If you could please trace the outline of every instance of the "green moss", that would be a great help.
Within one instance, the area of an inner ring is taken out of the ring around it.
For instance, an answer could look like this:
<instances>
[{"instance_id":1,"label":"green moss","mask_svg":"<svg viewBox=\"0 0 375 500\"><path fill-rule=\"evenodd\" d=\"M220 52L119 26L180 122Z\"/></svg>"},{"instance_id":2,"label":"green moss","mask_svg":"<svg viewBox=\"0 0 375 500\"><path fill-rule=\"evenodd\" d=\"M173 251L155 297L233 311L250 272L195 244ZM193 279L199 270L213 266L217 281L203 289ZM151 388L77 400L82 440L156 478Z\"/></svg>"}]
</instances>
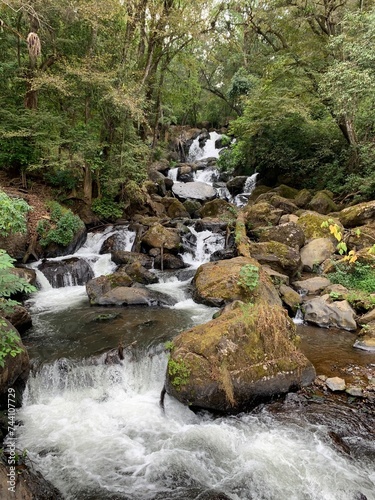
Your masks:
<instances>
[{"instance_id":1,"label":"green moss","mask_svg":"<svg viewBox=\"0 0 375 500\"><path fill-rule=\"evenodd\" d=\"M310 213L303 213L296 223L301 226L304 232L305 236L307 240L315 238L330 238L330 233L329 229L325 227L321 227L322 223L326 220L326 216Z\"/></svg>"}]
</instances>

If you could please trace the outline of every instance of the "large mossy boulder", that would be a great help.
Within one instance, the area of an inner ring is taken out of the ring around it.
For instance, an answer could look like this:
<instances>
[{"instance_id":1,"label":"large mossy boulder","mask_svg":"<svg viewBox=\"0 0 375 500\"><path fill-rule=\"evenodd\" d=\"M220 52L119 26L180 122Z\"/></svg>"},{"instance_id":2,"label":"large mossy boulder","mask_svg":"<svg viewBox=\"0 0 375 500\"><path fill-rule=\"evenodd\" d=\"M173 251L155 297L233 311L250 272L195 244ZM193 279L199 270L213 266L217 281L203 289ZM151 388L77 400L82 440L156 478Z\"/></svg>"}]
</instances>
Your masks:
<instances>
[{"instance_id":1,"label":"large mossy boulder","mask_svg":"<svg viewBox=\"0 0 375 500\"><path fill-rule=\"evenodd\" d=\"M190 215L183 204L178 200L175 198L170 198L166 197L161 199L161 204L165 207L168 217L169 217L173 219L178 218L190 218Z\"/></svg>"},{"instance_id":2,"label":"large mossy boulder","mask_svg":"<svg viewBox=\"0 0 375 500\"><path fill-rule=\"evenodd\" d=\"M344 227L351 228L365 224L371 221L375 221L375 201L369 201L371 202L366 202L343 209L339 214L339 218Z\"/></svg>"},{"instance_id":3,"label":"large mossy boulder","mask_svg":"<svg viewBox=\"0 0 375 500\"><path fill-rule=\"evenodd\" d=\"M300 249L304 245L305 241L305 236L303 231L301 227L294 222L288 222L288 223L277 225L279 226L270 226L259 228L252 232L258 239L260 242L275 241L296 249Z\"/></svg>"},{"instance_id":4,"label":"large mossy boulder","mask_svg":"<svg viewBox=\"0 0 375 500\"><path fill-rule=\"evenodd\" d=\"M225 218L230 220L235 219L236 215L236 210L233 205L222 199L216 199L211 201L204 204L200 211L200 216L203 218L219 218L217 217Z\"/></svg>"},{"instance_id":5,"label":"large mossy boulder","mask_svg":"<svg viewBox=\"0 0 375 500\"><path fill-rule=\"evenodd\" d=\"M269 266L276 271L291 277L295 276L301 269L301 260L299 251L282 243L271 241L270 242L250 243L250 255L260 263L260 264Z\"/></svg>"},{"instance_id":6,"label":"large mossy boulder","mask_svg":"<svg viewBox=\"0 0 375 500\"><path fill-rule=\"evenodd\" d=\"M142 237L142 243L150 248L164 248L169 250L173 250L177 251L180 247L181 239L178 233L175 229L167 228L158 223L150 228Z\"/></svg>"},{"instance_id":7,"label":"large mossy boulder","mask_svg":"<svg viewBox=\"0 0 375 500\"><path fill-rule=\"evenodd\" d=\"M241 305L223 314L218 318L184 332L174 339L166 376L166 391L184 404L217 412L233 413L249 409L263 401L311 383L315 376L315 370L311 364L295 345L296 332L294 324L280 306L265 304L261 302L255 304Z\"/></svg>"},{"instance_id":8,"label":"large mossy boulder","mask_svg":"<svg viewBox=\"0 0 375 500\"><path fill-rule=\"evenodd\" d=\"M253 205L247 205L244 210L244 217L246 225L250 230L252 230L259 227L263 227L269 225L277 225L280 219L283 214L282 210L275 207L266 201L262 201Z\"/></svg>"},{"instance_id":9,"label":"large mossy boulder","mask_svg":"<svg viewBox=\"0 0 375 500\"><path fill-rule=\"evenodd\" d=\"M305 189L301 189L296 196L293 201L294 201L295 205L300 208L306 208L308 204L309 204L313 197L309 190Z\"/></svg>"},{"instance_id":10,"label":"large mossy boulder","mask_svg":"<svg viewBox=\"0 0 375 500\"><path fill-rule=\"evenodd\" d=\"M309 209L325 215L338 210L337 204L333 201L331 197L327 191L318 191L311 200L308 205Z\"/></svg>"},{"instance_id":11,"label":"large mossy boulder","mask_svg":"<svg viewBox=\"0 0 375 500\"><path fill-rule=\"evenodd\" d=\"M281 301L268 275L254 259L246 257L238 257L230 259L207 263L200 266L197 271L193 280L193 297L196 302L205 304L209 306L220 307L233 301L238 300L246 302L259 300L261 298L267 303L275 305L281 305ZM248 286L245 285L248 280Z\"/></svg>"},{"instance_id":12,"label":"large mossy boulder","mask_svg":"<svg viewBox=\"0 0 375 500\"><path fill-rule=\"evenodd\" d=\"M333 242L337 242L333 235L330 232L329 228L325 226L327 221L330 220L339 227L341 232L343 232L343 227L339 220L335 218L330 217L311 211L304 211L300 216L297 223L302 229L304 231L306 242L316 238L330 238ZM322 227L323 222L325 227Z\"/></svg>"}]
</instances>

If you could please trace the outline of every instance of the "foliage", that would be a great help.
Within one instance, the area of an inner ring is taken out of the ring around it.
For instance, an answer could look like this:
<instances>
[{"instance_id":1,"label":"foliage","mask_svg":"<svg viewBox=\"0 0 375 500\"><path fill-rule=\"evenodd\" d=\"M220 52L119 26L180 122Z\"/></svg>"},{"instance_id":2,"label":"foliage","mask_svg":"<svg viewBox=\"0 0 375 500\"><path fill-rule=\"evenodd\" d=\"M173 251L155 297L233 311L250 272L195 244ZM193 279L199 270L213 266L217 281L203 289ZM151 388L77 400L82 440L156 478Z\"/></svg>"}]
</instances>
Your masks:
<instances>
[{"instance_id":1,"label":"foliage","mask_svg":"<svg viewBox=\"0 0 375 500\"><path fill-rule=\"evenodd\" d=\"M239 275L238 285L246 291L252 291L258 286L259 282L259 269L256 265L248 264L243 266L242 265Z\"/></svg>"},{"instance_id":2,"label":"foliage","mask_svg":"<svg viewBox=\"0 0 375 500\"><path fill-rule=\"evenodd\" d=\"M218 169L222 172L226 172L230 174L233 174L243 170L246 163L246 158L244 153L241 149L241 143L233 143L229 148L222 151L217 161L217 165Z\"/></svg>"},{"instance_id":3,"label":"foliage","mask_svg":"<svg viewBox=\"0 0 375 500\"><path fill-rule=\"evenodd\" d=\"M336 265L335 271L330 273L327 275L331 282L343 285L344 286L349 289L361 290L368 293L375 293L375 269L370 264L363 264L357 261L353 264L347 263L340 263Z\"/></svg>"},{"instance_id":4,"label":"foliage","mask_svg":"<svg viewBox=\"0 0 375 500\"><path fill-rule=\"evenodd\" d=\"M26 280L11 272L14 260L4 250L0 249L0 312L9 313L18 302L10 299L10 296L18 292L30 293L36 290L34 286L29 284ZM9 328L6 322L0 318L0 367L3 368L5 363L5 359L7 355L14 357L23 350L19 347L19 338L17 334L14 330Z\"/></svg>"},{"instance_id":5,"label":"foliage","mask_svg":"<svg viewBox=\"0 0 375 500\"><path fill-rule=\"evenodd\" d=\"M23 199L10 197L4 192L0 190L0 204L1 208L0 217L0 236L7 236L11 233L26 233L26 213L30 210L30 206Z\"/></svg>"},{"instance_id":6,"label":"foliage","mask_svg":"<svg viewBox=\"0 0 375 500\"><path fill-rule=\"evenodd\" d=\"M173 359L169 359L168 364L168 373L171 378L172 385L174 386L177 391L179 391L182 385L186 385L189 379L190 374L190 370L184 361L185 360L179 359L175 360Z\"/></svg>"},{"instance_id":7,"label":"foliage","mask_svg":"<svg viewBox=\"0 0 375 500\"><path fill-rule=\"evenodd\" d=\"M123 209L122 205L111 200L107 198L100 198L94 200L92 204L92 209L95 214L99 216L100 219L104 220L113 221L121 217L123 213Z\"/></svg>"},{"instance_id":8,"label":"foliage","mask_svg":"<svg viewBox=\"0 0 375 500\"><path fill-rule=\"evenodd\" d=\"M64 246L68 245L73 241L74 237L78 230L84 227L84 225L80 218L69 209L63 207L56 202L51 202L49 206L50 214L50 220L45 219L38 222L37 231L40 236L40 244L43 246L47 246L52 243Z\"/></svg>"}]
</instances>

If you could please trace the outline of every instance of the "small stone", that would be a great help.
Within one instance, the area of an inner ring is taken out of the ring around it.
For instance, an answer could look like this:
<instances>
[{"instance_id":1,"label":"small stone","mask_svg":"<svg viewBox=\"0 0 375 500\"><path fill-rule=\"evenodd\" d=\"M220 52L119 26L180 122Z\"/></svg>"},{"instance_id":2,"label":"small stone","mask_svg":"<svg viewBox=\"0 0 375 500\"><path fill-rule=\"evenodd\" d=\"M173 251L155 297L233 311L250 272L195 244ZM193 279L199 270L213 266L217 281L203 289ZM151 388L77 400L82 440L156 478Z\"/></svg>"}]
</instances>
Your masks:
<instances>
[{"instance_id":1,"label":"small stone","mask_svg":"<svg viewBox=\"0 0 375 500\"><path fill-rule=\"evenodd\" d=\"M327 376L323 375L318 375L317 378L322 381L325 382L327 380Z\"/></svg>"},{"instance_id":2,"label":"small stone","mask_svg":"<svg viewBox=\"0 0 375 500\"><path fill-rule=\"evenodd\" d=\"M350 396L357 397L363 397L363 392L361 388L357 386L348 386L350 387L346 388L346 394L347 392Z\"/></svg>"},{"instance_id":3,"label":"small stone","mask_svg":"<svg viewBox=\"0 0 375 500\"><path fill-rule=\"evenodd\" d=\"M327 387L332 391L334 392L337 391L344 391L346 387L345 380L338 377L330 377L332 378L327 378L326 383Z\"/></svg>"}]
</instances>

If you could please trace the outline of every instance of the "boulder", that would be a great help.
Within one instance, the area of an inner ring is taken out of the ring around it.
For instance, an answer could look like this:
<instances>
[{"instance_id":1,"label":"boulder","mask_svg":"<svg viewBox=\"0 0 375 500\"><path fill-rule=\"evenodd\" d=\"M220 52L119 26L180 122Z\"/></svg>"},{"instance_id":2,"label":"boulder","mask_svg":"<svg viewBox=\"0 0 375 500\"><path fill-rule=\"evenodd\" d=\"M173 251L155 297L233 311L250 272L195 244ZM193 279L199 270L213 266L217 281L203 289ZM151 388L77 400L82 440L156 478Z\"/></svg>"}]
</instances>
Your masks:
<instances>
[{"instance_id":1,"label":"boulder","mask_svg":"<svg viewBox=\"0 0 375 500\"><path fill-rule=\"evenodd\" d=\"M295 197L300 193L297 189L291 187L284 184L280 184L280 185L272 190L272 191L276 193L280 196L284 198L291 199L294 201Z\"/></svg>"},{"instance_id":2,"label":"boulder","mask_svg":"<svg viewBox=\"0 0 375 500\"><path fill-rule=\"evenodd\" d=\"M147 285L148 284L158 283L159 280L155 274L151 272L141 265L140 261L134 262L125 266L123 271L135 282Z\"/></svg>"},{"instance_id":3,"label":"boulder","mask_svg":"<svg viewBox=\"0 0 375 500\"><path fill-rule=\"evenodd\" d=\"M316 266L318 266L327 259L329 259L335 252L336 248L334 244L331 239L327 238L317 238L312 240L308 243L301 249L300 253L303 269L307 271L313 271Z\"/></svg>"},{"instance_id":4,"label":"boulder","mask_svg":"<svg viewBox=\"0 0 375 500\"><path fill-rule=\"evenodd\" d=\"M4 358L4 367L0 368L0 395L5 394L8 389L16 385L24 387L28 378L29 370L29 356L25 347L23 344L19 334L15 327L10 324L6 319L0 318L5 324L2 328L4 331L11 332L13 336L17 339L17 345L23 350L14 357L9 354Z\"/></svg>"},{"instance_id":5,"label":"boulder","mask_svg":"<svg viewBox=\"0 0 375 500\"><path fill-rule=\"evenodd\" d=\"M283 213L283 211L274 207L268 202L260 202L253 205L247 205L244 210L244 216L247 227L251 230L259 227L263 227L269 225L277 225Z\"/></svg>"},{"instance_id":6,"label":"boulder","mask_svg":"<svg viewBox=\"0 0 375 500\"><path fill-rule=\"evenodd\" d=\"M328 227L322 227L322 223L328 222L328 217L324 215L309 211L304 211L300 216L297 222L304 232L305 236L307 242L312 239L319 238L328 238L337 244L337 241L331 233ZM343 227L339 220L335 218L331 218L339 227L343 233Z\"/></svg>"},{"instance_id":7,"label":"boulder","mask_svg":"<svg viewBox=\"0 0 375 500\"><path fill-rule=\"evenodd\" d=\"M358 251L365 248L372 247L375 243L375 223L371 223L366 225L357 227L350 230L348 235L346 239L348 250L353 250Z\"/></svg>"},{"instance_id":8,"label":"boulder","mask_svg":"<svg viewBox=\"0 0 375 500\"><path fill-rule=\"evenodd\" d=\"M327 193L326 191L318 191L308 204L307 208L314 211L325 215L338 210L337 206L332 199Z\"/></svg>"},{"instance_id":9,"label":"boulder","mask_svg":"<svg viewBox=\"0 0 375 500\"><path fill-rule=\"evenodd\" d=\"M28 330L32 325L32 320L30 312L24 307L20 305L16 305L8 312L3 315L17 330L21 334Z\"/></svg>"},{"instance_id":10,"label":"boulder","mask_svg":"<svg viewBox=\"0 0 375 500\"><path fill-rule=\"evenodd\" d=\"M283 274L293 277L301 268L301 261L299 251L296 250L282 243L271 241L270 242L254 243L250 243L250 255L262 265L266 265Z\"/></svg>"},{"instance_id":11,"label":"boulder","mask_svg":"<svg viewBox=\"0 0 375 500\"><path fill-rule=\"evenodd\" d=\"M238 195L244 191L244 186L248 177L246 176L235 176L226 183L226 186L232 196Z\"/></svg>"},{"instance_id":12,"label":"boulder","mask_svg":"<svg viewBox=\"0 0 375 500\"><path fill-rule=\"evenodd\" d=\"M292 222L295 223L297 222L299 218L297 215L293 214L285 214L280 218L279 225L288 223Z\"/></svg>"},{"instance_id":13,"label":"boulder","mask_svg":"<svg viewBox=\"0 0 375 500\"><path fill-rule=\"evenodd\" d=\"M265 227L260 227L250 233L253 234L257 237L260 242L274 241L282 243L288 246L299 250L303 246L305 242L305 236L303 230L294 222L288 222L277 226Z\"/></svg>"},{"instance_id":14,"label":"boulder","mask_svg":"<svg viewBox=\"0 0 375 500\"><path fill-rule=\"evenodd\" d=\"M348 228L352 228L358 226L366 224L371 221L375 221L375 201L370 201L355 205L351 207L346 208L341 211L338 216L340 220L344 227Z\"/></svg>"},{"instance_id":15,"label":"boulder","mask_svg":"<svg viewBox=\"0 0 375 500\"><path fill-rule=\"evenodd\" d=\"M190 218L190 215L184 206L180 201L175 198L171 198L165 197L167 198L162 198L161 202L165 208L168 216L169 217L173 219L178 218Z\"/></svg>"},{"instance_id":16,"label":"boulder","mask_svg":"<svg viewBox=\"0 0 375 500\"><path fill-rule=\"evenodd\" d=\"M289 277L286 275L278 272L272 269L268 266L265 265L261 267L263 268L263 269L271 279L271 280L276 287L278 287L283 284L288 285L289 285Z\"/></svg>"},{"instance_id":17,"label":"boulder","mask_svg":"<svg viewBox=\"0 0 375 500\"><path fill-rule=\"evenodd\" d=\"M169 250L173 250L177 251L180 247L181 239L177 231L174 229L165 228L165 227L158 223L150 228L142 237L142 243L150 248L160 248L162 247Z\"/></svg>"},{"instance_id":18,"label":"boulder","mask_svg":"<svg viewBox=\"0 0 375 500\"><path fill-rule=\"evenodd\" d=\"M284 214L291 214L295 213L298 209L298 208L290 199L274 194L269 201L270 204L274 206L274 207L282 210Z\"/></svg>"},{"instance_id":19,"label":"boulder","mask_svg":"<svg viewBox=\"0 0 375 500\"><path fill-rule=\"evenodd\" d=\"M293 200L296 206L300 208L306 208L309 203L312 199L312 195L309 190L305 189L300 190Z\"/></svg>"},{"instance_id":20,"label":"boulder","mask_svg":"<svg viewBox=\"0 0 375 500\"><path fill-rule=\"evenodd\" d=\"M181 269L185 267L185 264L183 260L180 256L176 256L172 254L164 252L163 257L163 259L159 253L159 255L155 257L154 263L154 267L157 269Z\"/></svg>"},{"instance_id":21,"label":"boulder","mask_svg":"<svg viewBox=\"0 0 375 500\"><path fill-rule=\"evenodd\" d=\"M311 383L315 376L315 370L309 361L295 346L295 326L280 306L258 303L232 309L206 324L197 326L181 334L173 340L173 346L167 368L166 383L167 392L184 404L217 412L233 413L249 409L263 401Z\"/></svg>"},{"instance_id":22,"label":"boulder","mask_svg":"<svg viewBox=\"0 0 375 500\"><path fill-rule=\"evenodd\" d=\"M172 298L159 292L151 290L141 285L131 286L131 279L125 274L116 273L114 274L93 279L86 284L86 291L90 301L90 305L111 306L137 306L141 305L148 306L167 306L172 305L176 302Z\"/></svg>"},{"instance_id":23,"label":"boulder","mask_svg":"<svg viewBox=\"0 0 375 500\"><path fill-rule=\"evenodd\" d=\"M294 290L290 287L285 285L281 285L279 289L280 295L284 304L294 313L299 309L300 305L302 302L302 298L300 294L299 294Z\"/></svg>"},{"instance_id":24,"label":"boulder","mask_svg":"<svg viewBox=\"0 0 375 500\"><path fill-rule=\"evenodd\" d=\"M358 337L353 346L353 347L370 352L375 353L375 319L365 324L359 333Z\"/></svg>"},{"instance_id":25,"label":"boulder","mask_svg":"<svg viewBox=\"0 0 375 500\"><path fill-rule=\"evenodd\" d=\"M174 195L183 200L190 199L206 201L216 198L216 193L215 189L211 186L205 183L197 181L198 182L189 182L185 183L181 182L174 182L172 187L172 191Z\"/></svg>"},{"instance_id":26,"label":"boulder","mask_svg":"<svg viewBox=\"0 0 375 500\"><path fill-rule=\"evenodd\" d=\"M310 278L303 280L294 281L292 284L296 290L308 295L315 295L319 294L324 290L331 284L329 279L321 276L315 276L317 277Z\"/></svg>"},{"instance_id":27,"label":"boulder","mask_svg":"<svg viewBox=\"0 0 375 500\"><path fill-rule=\"evenodd\" d=\"M193 297L196 302L216 307L220 307L235 300L240 300L247 302L257 300L262 297L265 302L277 305L281 305L281 301L276 290L273 285L268 276L255 260L247 257L235 257L237 258L203 264L198 269L193 280ZM249 269L258 269L258 280L254 279L255 288L252 288L241 285L240 275L243 268L246 272L246 266L253 266Z\"/></svg>"},{"instance_id":28,"label":"boulder","mask_svg":"<svg viewBox=\"0 0 375 500\"><path fill-rule=\"evenodd\" d=\"M13 267L15 268L8 269L7 272L15 275L20 278L21 278L26 281L30 284L36 286L37 282L36 276L36 272L32 269L27 268L23 267Z\"/></svg>"},{"instance_id":29,"label":"boulder","mask_svg":"<svg viewBox=\"0 0 375 500\"><path fill-rule=\"evenodd\" d=\"M327 328L334 327L350 331L353 331L357 329L355 318L355 313L346 300L329 303L321 297L317 297L310 300L304 304L304 317L305 321L318 325L320 327Z\"/></svg>"},{"instance_id":30,"label":"boulder","mask_svg":"<svg viewBox=\"0 0 375 500\"><path fill-rule=\"evenodd\" d=\"M43 249L43 256L46 258L53 258L61 256L66 256L74 254L84 243L87 237L87 231L85 226L82 221L82 226L76 231L70 244L64 247L60 245L53 243L49 244L46 248Z\"/></svg>"},{"instance_id":31,"label":"boulder","mask_svg":"<svg viewBox=\"0 0 375 500\"><path fill-rule=\"evenodd\" d=\"M29 245L30 236L28 234L16 233L17 234L12 234L5 237L0 235L0 248L5 250L11 257L17 260L22 261L23 257L24 257Z\"/></svg>"},{"instance_id":32,"label":"boulder","mask_svg":"<svg viewBox=\"0 0 375 500\"><path fill-rule=\"evenodd\" d=\"M45 276L54 289L67 286L84 285L95 275L87 261L83 259L73 257L68 259L52 261L53 260L44 261L38 266L38 270Z\"/></svg>"},{"instance_id":33,"label":"boulder","mask_svg":"<svg viewBox=\"0 0 375 500\"><path fill-rule=\"evenodd\" d=\"M202 206L200 202L196 200L191 200L189 199L184 201L183 205L185 209L189 214L192 218L198 218L199 216L199 211L201 207Z\"/></svg>"},{"instance_id":34,"label":"boulder","mask_svg":"<svg viewBox=\"0 0 375 500\"><path fill-rule=\"evenodd\" d=\"M0 462L0 498L4 499L21 500L64 500L62 494L37 471L33 470L33 468L24 464L15 466L14 483L15 481L14 490L10 491L9 487L11 483L7 482L13 479L9 476L11 467L7 467L4 463Z\"/></svg>"},{"instance_id":35,"label":"boulder","mask_svg":"<svg viewBox=\"0 0 375 500\"><path fill-rule=\"evenodd\" d=\"M111 253L111 257L114 263L118 265L128 265L137 262L147 269L151 269L153 266L153 259L149 255L142 253L123 251L116 251Z\"/></svg>"},{"instance_id":36,"label":"boulder","mask_svg":"<svg viewBox=\"0 0 375 500\"><path fill-rule=\"evenodd\" d=\"M204 204L200 211L200 216L203 218L216 218L220 217L223 218L223 216L234 220L236 217L236 210L233 205L224 200L220 199L216 199L211 201Z\"/></svg>"}]
</instances>

